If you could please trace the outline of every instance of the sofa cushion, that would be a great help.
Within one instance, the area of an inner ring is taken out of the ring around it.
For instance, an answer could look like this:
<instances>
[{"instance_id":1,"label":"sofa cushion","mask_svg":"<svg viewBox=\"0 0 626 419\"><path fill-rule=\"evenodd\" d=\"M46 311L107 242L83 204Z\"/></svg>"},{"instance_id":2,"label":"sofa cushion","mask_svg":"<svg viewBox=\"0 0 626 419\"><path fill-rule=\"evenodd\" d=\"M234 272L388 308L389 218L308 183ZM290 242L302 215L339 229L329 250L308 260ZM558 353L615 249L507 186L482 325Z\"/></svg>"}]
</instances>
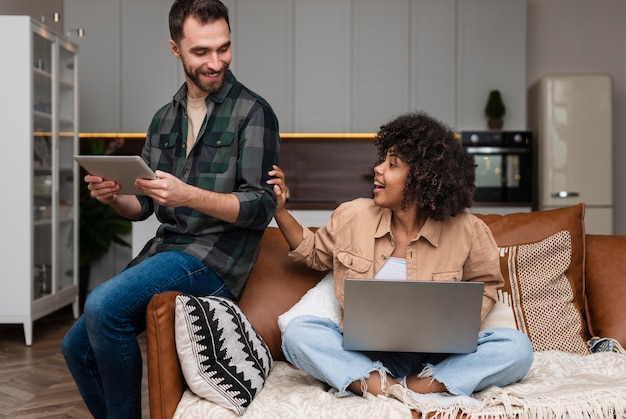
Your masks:
<instances>
[{"instance_id":1,"label":"sofa cushion","mask_svg":"<svg viewBox=\"0 0 626 419\"><path fill-rule=\"evenodd\" d=\"M184 377L191 390L199 396L241 415L262 388L272 366L272 358L268 348L238 307L235 302L221 297L196 297L188 295L180 295L176 297L175 320L175 332L176 346Z\"/></svg>"},{"instance_id":2,"label":"sofa cushion","mask_svg":"<svg viewBox=\"0 0 626 419\"><path fill-rule=\"evenodd\" d=\"M584 319L585 300L584 289L584 203L570 207L534 212L500 215L476 214L489 226L500 249L502 270L505 281L503 290L511 296L518 329L525 332L530 337L534 350L560 350L576 353L588 353L586 342L589 337Z\"/></svg>"},{"instance_id":3,"label":"sofa cushion","mask_svg":"<svg viewBox=\"0 0 626 419\"><path fill-rule=\"evenodd\" d=\"M574 304L574 291L565 273L570 265L572 252L571 237L569 231L562 231L535 243L523 244L501 248L501 267L511 291L513 312L516 320L517 328L529 336L534 351L557 350L586 355L589 351L581 332L584 326L580 313Z\"/></svg>"},{"instance_id":4,"label":"sofa cushion","mask_svg":"<svg viewBox=\"0 0 626 419\"><path fill-rule=\"evenodd\" d=\"M290 309L278 317L278 325L282 336L290 321L297 316L306 315L313 315L328 318L340 325L341 317L341 306L335 296L334 277L332 272L330 272L312 288Z\"/></svg>"},{"instance_id":5,"label":"sofa cushion","mask_svg":"<svg viewBox=\"0 0 626 419\"><path fill-rule=\"evenodd\" d=\"M622 346L626 348L626 310L620 309L626 298L626 259L623 255L626 251L626 236L604 235L586 235L586 271L585 290L587 298L587 309L590 333L594 336L615 338Z\"/></svg>"},{"instance_id":6,"label":"sofa cushion","mask_svg":"<svg viewBox=\"0 0 626 419\"><path fill-rule=\"evenodd\" d=\"M516 320L513 311L511 298L508 293L499 289L496 293L496 303L492 309L481 323L480 328L481 331L493 328L505 327L506 328L516 328Z\"/></svg>"}]
</instances>

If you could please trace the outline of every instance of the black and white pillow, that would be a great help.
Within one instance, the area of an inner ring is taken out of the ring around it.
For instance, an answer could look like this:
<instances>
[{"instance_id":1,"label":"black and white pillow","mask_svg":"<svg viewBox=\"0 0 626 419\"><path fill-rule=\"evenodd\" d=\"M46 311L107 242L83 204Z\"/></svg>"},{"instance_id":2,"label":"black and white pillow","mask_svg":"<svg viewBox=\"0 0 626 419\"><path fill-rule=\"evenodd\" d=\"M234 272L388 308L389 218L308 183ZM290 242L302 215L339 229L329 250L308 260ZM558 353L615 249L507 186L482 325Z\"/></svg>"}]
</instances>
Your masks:
<instances>
[{"instance_id":1,"label":"black and white pillow","mask_svg":"<svg viewBox=\"0 0 626 419\"><path fill-rule=\"evenodd\" d=\"M255 396L262 388L271 369L273 361L268 347L239 308L233 301L219 297L196 297L188 295L180 295L176 298L175 321L175 335L177 351L184 377L191 390L199 396L242 415Z\"/></svg>"}]
</instances>

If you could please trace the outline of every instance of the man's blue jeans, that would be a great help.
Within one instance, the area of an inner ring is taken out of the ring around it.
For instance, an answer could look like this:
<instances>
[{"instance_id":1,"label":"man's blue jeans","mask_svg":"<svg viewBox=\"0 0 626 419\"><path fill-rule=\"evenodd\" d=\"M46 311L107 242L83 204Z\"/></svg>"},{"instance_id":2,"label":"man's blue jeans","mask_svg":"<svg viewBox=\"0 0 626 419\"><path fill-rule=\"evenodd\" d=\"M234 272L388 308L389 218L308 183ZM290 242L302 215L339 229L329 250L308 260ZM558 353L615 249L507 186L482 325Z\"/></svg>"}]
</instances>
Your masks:
<instances>
[{"instance_id":1,"label":"man's blue jeans","mask_svg":"<svg viewBox=\"0 0 626 419\"><path fill-rule=\"evenodd\" d=\"M62 342L62 349L67 364L82 397L94 418L141 418L141 399L142 357L136 336L145 330L146 310L152 295L168 291L177 291L198 296L214 295L233 298L221 279L198 259L181 252L168 251L156 254L138 264L123 271L94 289L87 298L83 314L67 333Z\"/></svg>"}]
</instances>

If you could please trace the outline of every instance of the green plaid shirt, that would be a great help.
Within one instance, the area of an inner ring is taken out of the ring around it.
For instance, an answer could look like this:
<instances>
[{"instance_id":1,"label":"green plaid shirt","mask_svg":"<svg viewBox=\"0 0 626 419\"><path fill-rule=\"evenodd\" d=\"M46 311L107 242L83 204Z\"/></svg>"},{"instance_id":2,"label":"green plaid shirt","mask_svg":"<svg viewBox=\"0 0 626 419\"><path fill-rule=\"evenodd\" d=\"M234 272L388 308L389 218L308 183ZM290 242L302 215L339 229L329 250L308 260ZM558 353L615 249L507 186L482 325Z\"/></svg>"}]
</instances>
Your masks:
<instances>
[{"instance_id":1,"label":"green plaid shirt","mask_svg":"<svg viewBox=\"0 0 626 419\"><path fill-rule=\"evenodd\" d=\"M278 121L270 105L262 98L239 83L229 70L220 91L206 99L209 112L199 132L196 144L186 158L186 143L188 123L186 107L187 87L183 85L171 102L157 111L150 125L142 152L142 158L154 169L171 173L190 185L222 193L234 193L240 201L240 210L237 221L231 224L186 207L170 208L162 206L145 196L138 196L142 207L142 214L136 220L144 220L154 212L161 223L154 238L150 240L131 264L135 264L155 253L170 250L182 251L200 259L222 279L235 297L239 297L258 254L260 241L265 228L272 219L276 206L276 199L272 189L266 182L273 164L277 164L280 148Z\"/></svg>"}]
</instances>

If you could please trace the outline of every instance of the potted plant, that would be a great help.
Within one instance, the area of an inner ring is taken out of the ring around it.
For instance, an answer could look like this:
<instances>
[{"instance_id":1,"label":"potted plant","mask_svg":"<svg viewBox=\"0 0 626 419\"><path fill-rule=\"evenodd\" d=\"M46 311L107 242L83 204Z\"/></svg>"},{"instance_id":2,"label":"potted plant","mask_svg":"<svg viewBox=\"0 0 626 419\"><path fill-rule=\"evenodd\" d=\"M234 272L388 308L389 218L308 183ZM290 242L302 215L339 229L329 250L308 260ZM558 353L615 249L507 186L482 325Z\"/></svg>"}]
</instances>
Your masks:
<instances>
[{"instance_id":1,"label":"potted plant","mask_svg":"<svg viewBox=\"0 0 626 419\"><path fill-rule=\"evenodd\" d=\"M83 179L86 172L81 168L80 184L79 209L80 213L79 218L80 227L79 236L79 306L81 313L86 299L89 284L90 270L92 262L104 256L109 250L113 243L126 247L131 247L130 243L122 237L130 232L132 228L131 222L118 215L110 206L103 204L91 197L86 183ZM112 146L104 140L93 140L91 144L91 154L112 154L121 146L114 142Z\"/></svg>"},{"instance_id":2,"label":"potted plant","mask_svg":"<svg viewBox=\"0 0 626 419\"><path fill-rule=\"evenodd\" d=\"M505 115L506 109L502 99L500 91L498 89L490 91L486 105L484 110L485 116L486 114L489 129L501 129L503 125L503 116Z\"/></svg>"}]
</instances>

